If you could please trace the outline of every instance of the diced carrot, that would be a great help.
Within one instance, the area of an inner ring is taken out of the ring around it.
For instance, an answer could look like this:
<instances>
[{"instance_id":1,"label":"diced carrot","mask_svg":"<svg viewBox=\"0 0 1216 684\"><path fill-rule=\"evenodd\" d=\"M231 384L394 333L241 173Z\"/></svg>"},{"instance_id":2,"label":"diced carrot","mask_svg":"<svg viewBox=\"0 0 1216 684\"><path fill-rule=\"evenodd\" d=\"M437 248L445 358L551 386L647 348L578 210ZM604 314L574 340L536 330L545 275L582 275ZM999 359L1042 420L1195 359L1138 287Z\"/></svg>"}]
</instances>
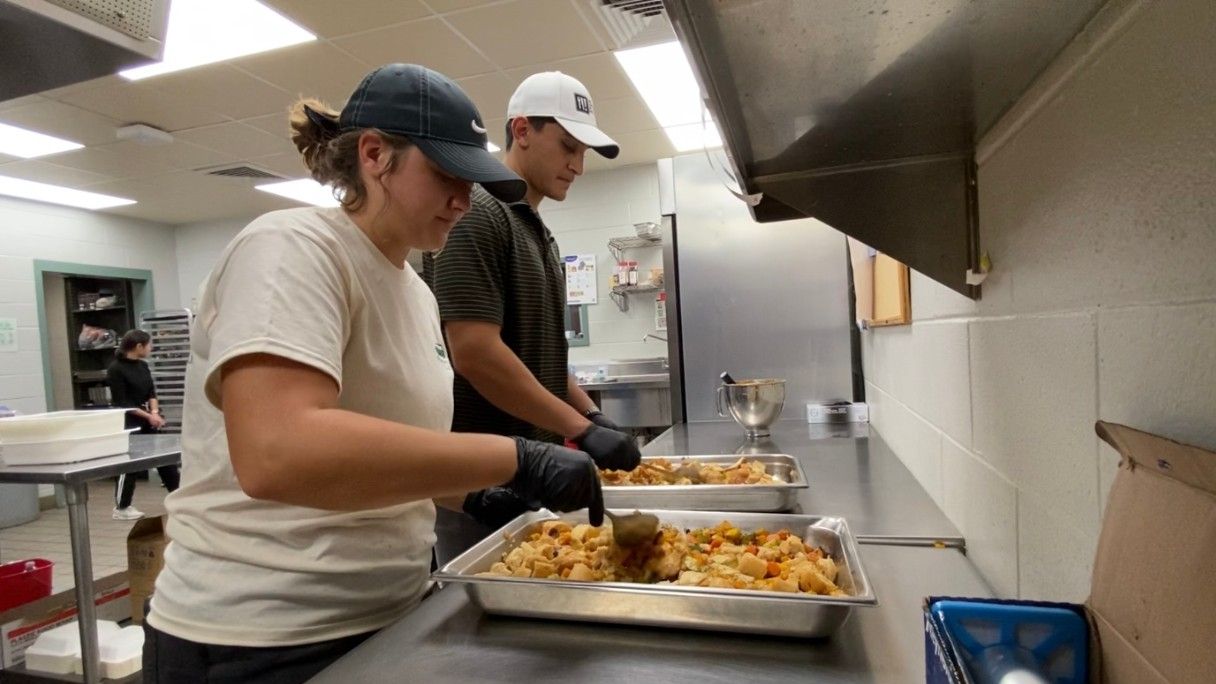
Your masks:
<instances>
[{"instance_id":1,"label":"diced carrot","mask_svg":"<svg viewBox=\"0 0 1216 684\"><path fill-rule=\"evenodd\" d=\"M746 552L754 554L758 554L758 547L753 544L746 547Z\"/></svg>"},{"instance_id":2,"label":"diced carrot","mask_svg":"<svg viewBox=\"0 0 1216 684\"><path fill-rule=\"evenodd\" d=\"M711 549L717 549L722 545L723 541L720 539L714 539L710 545Z\"/></svg>"},{"instance_id":3,"label":"diced carrot","mask_svg":"<svg viewBox=\"0 0 1216 684\"><path fill-rule=\"evenodd\" d=\"M786 540L790 536L790 532L787 530L782 530L782 531L778 533L778 537L782 540Z\"/></svg>"},{"instance_id":4,"label":"diced carrot","mask_svg":"<svg viewBox=\"0 0 1216 684\"><path fill-rule=\"evenodd\" d=\"M767 571L766 576L773 577L781 575L782 570L780 564L775 562L767 562Z\"/></svg>"}]
</instances>

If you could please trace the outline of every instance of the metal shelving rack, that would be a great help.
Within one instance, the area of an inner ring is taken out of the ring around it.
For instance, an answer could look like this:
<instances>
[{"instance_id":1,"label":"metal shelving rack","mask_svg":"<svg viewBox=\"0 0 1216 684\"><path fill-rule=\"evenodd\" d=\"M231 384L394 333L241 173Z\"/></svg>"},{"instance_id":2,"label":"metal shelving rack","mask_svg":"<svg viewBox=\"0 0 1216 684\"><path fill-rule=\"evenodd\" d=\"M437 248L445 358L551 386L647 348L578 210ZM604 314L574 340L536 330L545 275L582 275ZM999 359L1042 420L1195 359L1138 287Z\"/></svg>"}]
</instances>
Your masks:
<instances>
[{"instance_id":1,"label":"metal shelving rack","mask_svg":"<svg viewBox=\"0 0 1216 684\"><path fill-rule=\"evenodd\" d=\"M662 242L661 234L652 235L610 238L608 245L610 252L618 263L624 260L624 251L631 249L661 246ZM620 285L613 287L609 296L621 312L629 311L629 295L661 291L663 287L647 283L635 285Z\"/></svg>"},{"instance_id":2,"label":"metal shelving rack","mask_svg":"<svg viewBox=\"0 0 1216 684\"><path fill-rule=\"evenodd\" d=\"M149 333L153 341L152 352L147 361L153 376L161 412L167 422L161 432L180 433L185 390L186 367L189 357L190 330L194 314L188 309L143 311L139 317L139 328Z\"/></svg>"},{"instance_id":3,"label":"metal shelving rack","mask_svg":"<svg viewBox=\"0 0 1216 684\"><path fill-rule=\"evenodd\" d=\"M623 261L623 252L628 249L657 246L662 244L661 236L656 235L652 237L621 237L611 238L608 243L609 250L617 262Z\"/></svg>"}]
</instances>

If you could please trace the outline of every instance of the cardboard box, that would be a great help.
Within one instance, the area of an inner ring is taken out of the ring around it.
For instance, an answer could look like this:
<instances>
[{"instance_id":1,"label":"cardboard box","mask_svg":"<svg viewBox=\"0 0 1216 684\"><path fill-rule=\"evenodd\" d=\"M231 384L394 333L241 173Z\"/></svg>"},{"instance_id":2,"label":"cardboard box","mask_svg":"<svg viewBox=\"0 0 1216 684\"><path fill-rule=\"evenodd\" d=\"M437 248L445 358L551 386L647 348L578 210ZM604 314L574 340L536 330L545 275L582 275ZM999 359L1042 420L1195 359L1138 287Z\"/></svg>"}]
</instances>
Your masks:
<instances>
[{"instance_id":1,"label":"cardboard box","mask_svg":"<svg viewBox=\"0 0 1216 684\"><path fill-rule=\"evenodd\" d=\"M1216 453L1111 423L1098 422L1097 434L1121 454L1121 462L1108 501L1095 559L1089 599L1081 606L1069 606L1083 610L1089 627L1089 682L1108 684L1208 683L1216 680L1216 595L1210 576L1216 564ZM926 670L928 682L962 682L963 664L926 609ZM1060 605L1013 601L1033 605Z\"/></svg>"},{"instance_id":2,"label":"cardboard box","mask_svg":"<svg viewBox=\"0 0 1216 684\"><path fill-rule=\"evenodd\" d=\"M74 590L73 589L22 605L0 614L0 669L10 668L24 662L24 652L43 632L77 619L77 604ZM126 572L120 572L94 580L94 600L98 619L118 621L126 619L130 613L129 595L130 591Z\"/></svg>"},{"instance_id":3,"label":"cardboard box","mask_svg":"<svg viewBox=\"0 0 1216 684\"><path fill-rule=\"evenodd\" d=\"M164 563L164 551L168 541L164 528L164 516L139 519L129 532L127 542L131 609L130 616L135 624L142 624L144 603L153 593L155 581Z\"/></svg>"}]
</instances>

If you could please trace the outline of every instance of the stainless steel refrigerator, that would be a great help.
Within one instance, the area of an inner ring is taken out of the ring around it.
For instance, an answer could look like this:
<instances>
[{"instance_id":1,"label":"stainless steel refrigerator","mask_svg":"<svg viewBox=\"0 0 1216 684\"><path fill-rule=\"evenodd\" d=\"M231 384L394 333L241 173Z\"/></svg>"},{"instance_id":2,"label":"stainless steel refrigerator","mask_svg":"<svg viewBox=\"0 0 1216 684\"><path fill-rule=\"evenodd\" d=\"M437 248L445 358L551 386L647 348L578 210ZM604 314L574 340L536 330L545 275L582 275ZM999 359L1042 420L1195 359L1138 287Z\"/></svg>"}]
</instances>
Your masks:
<instances>
[{"instance_id":1,"label":"stainless steel refrigerator","mask_svg":"<svg viewBox=\"0 0 1216 684\"><path fill-rule=\"evenodd\" d=\"M817 220L803 219L761 224L754 222L745 203L730 193L720 166L711 165L704 152L674 158L663 192L674 194L674 219L665 216L665 271L668 275L668 340L672 379L673 419L691 422L719 420L714 401L720 373L727 370L735 379L777 377L787 379L787 398L781 420L804 419L807 401L854 400L852 335L846 241L844 235Z\"/></svg>"}]
</instances>

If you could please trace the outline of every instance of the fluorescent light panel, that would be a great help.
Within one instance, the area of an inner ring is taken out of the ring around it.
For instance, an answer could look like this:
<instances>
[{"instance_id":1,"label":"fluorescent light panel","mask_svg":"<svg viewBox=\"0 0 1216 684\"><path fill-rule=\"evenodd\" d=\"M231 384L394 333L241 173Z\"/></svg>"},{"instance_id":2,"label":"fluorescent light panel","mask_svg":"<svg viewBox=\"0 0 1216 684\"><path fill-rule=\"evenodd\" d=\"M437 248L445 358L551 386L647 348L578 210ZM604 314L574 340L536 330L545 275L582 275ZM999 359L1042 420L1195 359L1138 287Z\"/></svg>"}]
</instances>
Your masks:
<instances>
[{"instance_id":1,"label":"fluorescent light panel","mask_svg":"<svg viewBox=\"0 0 1216 684\"><path fill-rule=\"evenodd\" d=\"M82 148L82 144L32 131L7 124L0 123L0 152L7 155L29 159L48 155L70 150Z\"/></svg>"},{"instance_id":2,"label":"fluorescent light panel","mask_svg":"<svg viewBox=\"0 0 1216 684\"><path fill-rule=\"evenodd\" d=\"M681 152L721 146L722 142L716 125L707 117L703 127L700 90L690 65L679 43L671 42L614 52L615 57L676 149Z\"/></svg>"},{"instance_id":3,"label":"fluorescent light panel","mask_svg":"<svg viewBox=\"0 0 1216 684\"><path fill-rule=\"evenodd\" d=\"M4 176L0 176L0 194L27 200L51 203L93 210L133 204L134 200L79 190Z\"/></svg>"},{"instance_id":4,"label":"fluorescent light panel","mask_svg":"<svg viewBox=\"0 0 1216 684\"><path fill-rule=\"evenodd\" d=\"M337 207L341 204L335 197L333 187L322 185L311 179L299 179L255 186L257 190L277 195L300 202L325 207Z\"/></svg>"},{"instance_id":5,"label":"fluorescent light panel","mask_svg":"<svg viewBox=\"0 0 1216 684\"><path fill-rule=\"evenodd\" d=\"M119 72L125 79L136 80L315 40L316 36L274 11L254 0L172 0L164 56L162 62Z\"/></svg>"}]
</instances>

